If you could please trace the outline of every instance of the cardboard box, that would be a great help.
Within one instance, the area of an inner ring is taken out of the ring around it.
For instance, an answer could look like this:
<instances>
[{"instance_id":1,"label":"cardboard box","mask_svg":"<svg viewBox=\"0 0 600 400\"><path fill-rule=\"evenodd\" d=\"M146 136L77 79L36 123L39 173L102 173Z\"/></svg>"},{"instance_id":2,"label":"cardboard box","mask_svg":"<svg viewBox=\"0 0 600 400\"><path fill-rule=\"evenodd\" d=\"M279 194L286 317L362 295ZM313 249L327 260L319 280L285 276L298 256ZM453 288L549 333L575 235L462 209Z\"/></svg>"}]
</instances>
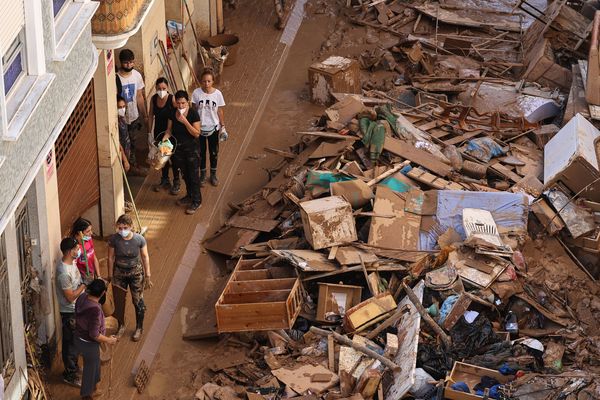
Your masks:
<instances>
[{"instance_id":1,"label":"cardboard box","mask_svg":"<svg viewBox=\"0 0 600 400\"><path fill-rule=\"evenodd\" d=\"M326 318L326 314L330 312L341 313L341 317L348 310L361 302L362 287L358 286L323 283L318 283L319 287L318 302L316 317L317 321L329 322Z\"/></svg>"},{"instance_id":2,"label":"cardboard box","mask_svg":"<svg viewBox=\"0 0 600 400\"><path fill-rule=\"evenodd\" d=\"M338 56L331 56L325 60L311 65L308 72L310 97L313 102L318 104L327 105L332 104L335 100L331 93L350 93L361 94L360 72L359 63L355 60L350 59Z\"/></svg>"},{"instance_id":3,"label":"cardboard box","mask_svg":"<svg viewBox=\"0 0 600 400\"><path fill-rule=\"evenodd\" d=\"M301 213L305 236L307 240L315 250L349 243L357 240L356 228L351 205L346 200L339 196L331 196L329 197L313 200L300 203Z\"/></svg>"},{"instance_id":4,"label":"cardboard box","mask_svg":"<svg viewBox=\"0 0 600 400\"><path fill-rule=\"evenodd\" d=\"M483 376L488 376L496 379L501 383L506 383L510 381L512 377L503 375L495 370L485 368L460 362L455 362L449 378L448 378L444 392L444 396L446 399L457 400L474 400L483 399L483 396L478 396L474 394L474 386L478 384ZM462 392L451 389L452 384L459 381L467 384L471 392L471 393Z\"/></svg>"},{"instance_id":5,"label":"cardboard box","mask_svg":"<svg viewBox=\"0 0 600 400\"><path fill-rule=\"evenodd\" d=\"M600 174L594 144L595 139L600 137L600 132L579 113L573 118L544 146L544 184L547 189L560 180L573 193L579 192L596 179L600 178ZM600 181L586 189L585 197L589 200L600 201Z\"/></svg>"}]
</instances>

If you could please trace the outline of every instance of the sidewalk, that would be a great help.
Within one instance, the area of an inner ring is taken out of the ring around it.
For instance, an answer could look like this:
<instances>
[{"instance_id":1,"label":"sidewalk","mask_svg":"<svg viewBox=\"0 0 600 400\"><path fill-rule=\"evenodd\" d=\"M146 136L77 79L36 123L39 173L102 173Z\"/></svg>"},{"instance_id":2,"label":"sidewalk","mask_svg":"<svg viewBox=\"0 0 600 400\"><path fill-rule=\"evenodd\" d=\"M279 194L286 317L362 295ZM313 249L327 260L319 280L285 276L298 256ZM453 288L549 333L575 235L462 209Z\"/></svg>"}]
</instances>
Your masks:
<instances>
[{"instance_id":1,"label":"sidewalk","mask_svg":"<svg viewBox=\"0 0 600 400\"><path fill-rule=\"evenodd\" d=\"M176 308L178 297L167 299L167 292L175 276L186 276L178 273L187 267L191 272L200 251L198 244L214 216L223 209L224 189L236 173L236 167L250 141L267 93L272 87L278 66L286 54L286 46L280 42L281 32L273 28L275 20L272 2L261 0L242 1L235 10L226 10L226 28L235 32L240 38L237 64L225 69L219 88L223 91L227 104L225 117L230 138L221 148L219 173L220 185L217 189L209 185L202 191L204 205L194 216L184 215L184 209L175 205L176 198L164 192L156 193L151 188L159 179L157 172L149 175L135 198L143 225L148 227L147 237L154 288L146 293L147 310L143 341L132 343L129 338L135 328L133 309L129 301L127 311L127 331L116 347L112 363L112 374L107 366L103 368L101 387L105 394L103 399L130 399L134 394L132 369L141 349L158 349L163 334L170 321L171 315L162 315L157 320L157 313L163 302L173 302ZM54 399L79 399L78 390L64 385L57 374L53 373L49 380L49 388ZM172 287L183 292L187 279ZM110 395L108 393L109 375L113 376ZM191 250L186 253L188 243L192 237ZM178 320L178 313L173 317ZM152 327L157 322L157 328Z\"/></svg>"}]
</instances>

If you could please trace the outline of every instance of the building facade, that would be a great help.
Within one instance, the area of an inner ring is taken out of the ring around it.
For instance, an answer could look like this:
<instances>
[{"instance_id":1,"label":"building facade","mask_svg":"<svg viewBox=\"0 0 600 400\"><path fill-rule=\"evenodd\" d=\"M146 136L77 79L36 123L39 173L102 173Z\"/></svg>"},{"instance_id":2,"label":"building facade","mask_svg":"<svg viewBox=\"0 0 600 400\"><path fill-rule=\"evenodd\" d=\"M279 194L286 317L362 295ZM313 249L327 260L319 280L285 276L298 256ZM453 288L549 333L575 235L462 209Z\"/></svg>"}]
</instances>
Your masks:
<instances>
[{"instance_id":1,"label":"building facade","mask_svg":"<svg viewBox=\"0 0 600 400\"><path fill-rule=\"evenodd\" d=\"M104 1L82 0L0 0L5 19L0 26L0 68L3 78L0 82L0 271L0 372L5 384L4 399L22 399L27 387L27 348L43 349L50 359L56 359L56 345L60 338L60 317L55 302L54 272L61 255L58 246L74 219L81 215L91 220L95 227L95 233L104 236L112 233L114 221L124 208L123 176L115 144L118 140L115 76L119 49L127 47L135 51L137 64L145 79L147 98L154 94L153 81L164 74L159 57L159 41L166 43L166 20L173 20L186 26L183 45L194 66L196 62L196 45L191 32L191 23L202 39L223 30L222 0L120 0ZM182 71L182 79L189 84L192 74L187 65Z\"/></svg>"}]
</instances>

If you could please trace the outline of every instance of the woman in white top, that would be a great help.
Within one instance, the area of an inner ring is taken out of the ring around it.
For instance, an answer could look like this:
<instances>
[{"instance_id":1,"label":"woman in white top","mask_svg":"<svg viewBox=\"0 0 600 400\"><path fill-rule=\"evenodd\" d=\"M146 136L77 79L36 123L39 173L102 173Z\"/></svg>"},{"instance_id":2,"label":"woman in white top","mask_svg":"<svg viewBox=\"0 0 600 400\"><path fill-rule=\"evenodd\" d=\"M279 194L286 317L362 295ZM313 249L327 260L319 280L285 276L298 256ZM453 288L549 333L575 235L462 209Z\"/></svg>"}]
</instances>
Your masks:
<instances>
[{"instance_id":1,"label":"woman in white top","mask_svg":"<svg viewBox=\"0 0 600 400\"><path fill-rule=\"evenodd\" d=\"M219 138L221 135L226 136L223 108L225 102L221 91L213 87L214 81L214 72L210 69L206 69L201 73L200 84L200 88L195 89L192 95L192 103L196 108L200 117L201 129L201 133L199 138L200 154L200 184L202 188L206 181L206 152L208 147L210 162L210 181L213 186L218 186L218 181L216 173L219 147Z\"/></svg>"}]
</instances>

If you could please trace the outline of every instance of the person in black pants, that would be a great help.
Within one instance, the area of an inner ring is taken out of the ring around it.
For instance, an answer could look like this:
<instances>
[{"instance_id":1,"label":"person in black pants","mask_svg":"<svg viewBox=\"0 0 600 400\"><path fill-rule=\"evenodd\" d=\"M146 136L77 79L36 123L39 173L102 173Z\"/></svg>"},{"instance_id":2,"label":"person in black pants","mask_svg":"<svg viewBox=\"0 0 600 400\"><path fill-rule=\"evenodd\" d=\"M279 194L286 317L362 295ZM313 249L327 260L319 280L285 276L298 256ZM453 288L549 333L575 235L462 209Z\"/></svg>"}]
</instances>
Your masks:
<instances>
[{"instance_id":1,"label":"person in black pants","mask_svg":"<svg viewBox=\"0 0 600 400\"><path fill-rule=\"evenodd\" d=\"M182 171L186 186L187 195L178 200L177 205L187 205L186 214L194 214L201 205L201 200L199 169L200 159L198 138L200 135L200 118L198 112L190 107L189 96L186 91L181 90L175 93L175 97L177 108L173 113L168 123L167 129L164 138L169 139L172 135L177 140L177 147L172 157L176 167Z\"/></svg>"},{"instance_id":2,"label":"person in black pants","mask_svg":"<svg viewBox=\"0 0 600 400\"><path fill-rule=\"evenodd\" d=\"M152 97L150 102L148 126L153 128L153 134L154 140L162 140L168 125L168 122L176 108L174 96L168 92L168 81L163 77L159 77L155 84L156 93ZM169 190L172 195L178 194L180 190L180 176L179 171L170 160L162 169L161 182L153 187L154 191L158 192L162 189ZM173 172L173 183L172 187L169 178L169 172L170 168Z\"/></svg>"}]
</instances>

